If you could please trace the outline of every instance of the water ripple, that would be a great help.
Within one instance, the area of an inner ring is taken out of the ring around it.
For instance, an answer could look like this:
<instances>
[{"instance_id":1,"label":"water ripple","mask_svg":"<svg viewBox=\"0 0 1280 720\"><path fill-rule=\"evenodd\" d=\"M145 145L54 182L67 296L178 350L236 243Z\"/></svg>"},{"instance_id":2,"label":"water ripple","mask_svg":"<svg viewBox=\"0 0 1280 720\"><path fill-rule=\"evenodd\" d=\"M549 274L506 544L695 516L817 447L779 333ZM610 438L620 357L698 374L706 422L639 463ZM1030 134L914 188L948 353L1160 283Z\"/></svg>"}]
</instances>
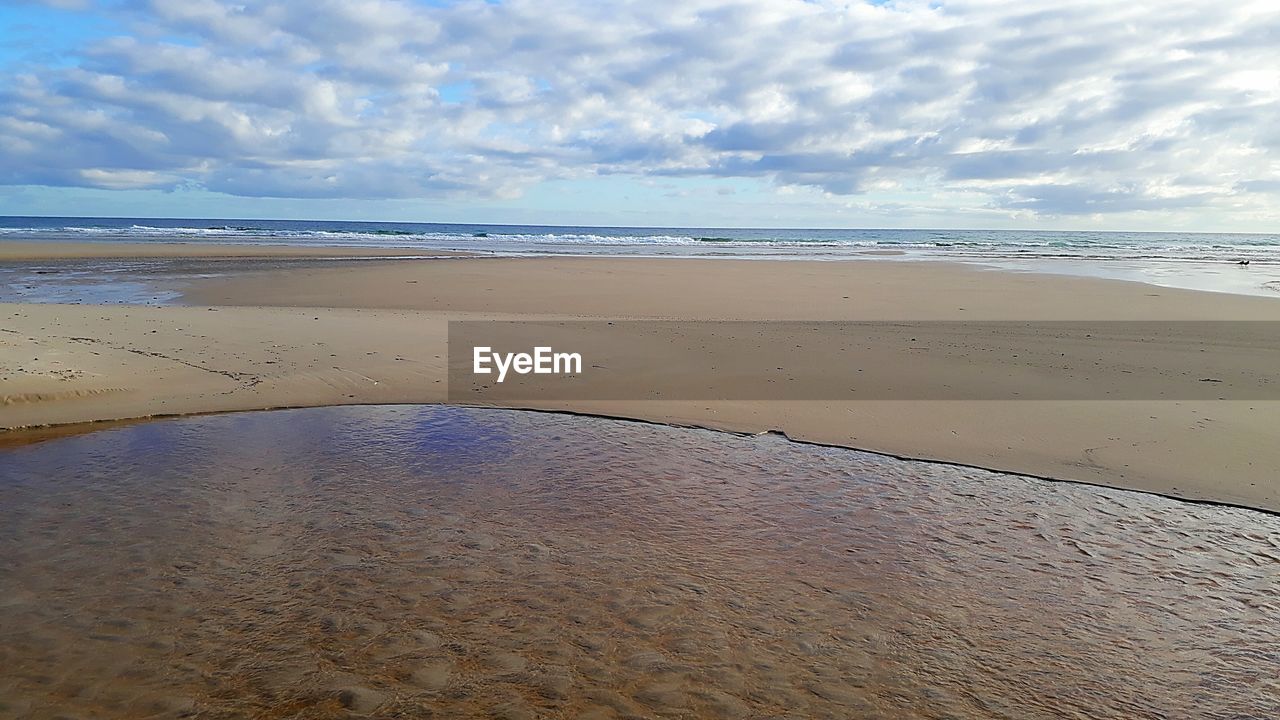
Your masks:
<instances>
[{"instance_id":1,"label":"water ripple","mask_svg":"<svg viewBox=\"0 0 1280 720\"><path fill-rule=\"evenodd\" d=\"M404 406L299 410L184 419L119 428L9 450L0 455L0 716L340 717L350 713L395 717L949 717L1280 718L1280 518L1258 513L787 442L605 420L498 410Z\"/></svg>"}]
</instances>

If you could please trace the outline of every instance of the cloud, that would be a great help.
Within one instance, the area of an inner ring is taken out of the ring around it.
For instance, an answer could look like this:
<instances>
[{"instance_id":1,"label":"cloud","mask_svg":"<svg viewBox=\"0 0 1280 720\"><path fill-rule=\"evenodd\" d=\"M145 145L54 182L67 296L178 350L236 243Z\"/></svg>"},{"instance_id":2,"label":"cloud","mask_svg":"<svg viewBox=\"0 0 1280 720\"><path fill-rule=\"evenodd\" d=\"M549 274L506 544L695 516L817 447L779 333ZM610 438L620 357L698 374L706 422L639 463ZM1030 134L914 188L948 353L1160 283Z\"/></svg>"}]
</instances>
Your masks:
<instances>
[{"instance_id":1,"label":"cloud","mask_svg":"<svg viewBox=\"0 0 1280 720\"><path fill-rule=\"evenodd\" d=\"M1058 216L1232 208L1250 213L1275 204L1280 183L1280 75L1276 74L1280 7L1270 1L902 0L885 4L812 0L461 1L440 6L395 0L132 0L94 5L83 11L106 14L126 35L98 39L78 50L76 64L38 68L0 80L0 183L162 189L197 187L243 196L346 198L510 197L545 180L596 176L752 178L868 199L870 206L895 208L894 188L928 194L943 208L976 200L984 210Z\"/></svg>"},{"instance_id":2,"label":"cloud","mask_svg":"<svg viewBox=\"0 0 1280 720\"><path fill-rule=\"evenodd\" d=\"M1073 215L1179 209L1200 204L1205 200L1204 194L1186 193L1176 196L1158 197L1148 192L1146 187L1136 184L1099 188L1093 186L1056 184L1018 187L1002 204L1007 207L1057 215Z\"/></svg>"}]
</instances>

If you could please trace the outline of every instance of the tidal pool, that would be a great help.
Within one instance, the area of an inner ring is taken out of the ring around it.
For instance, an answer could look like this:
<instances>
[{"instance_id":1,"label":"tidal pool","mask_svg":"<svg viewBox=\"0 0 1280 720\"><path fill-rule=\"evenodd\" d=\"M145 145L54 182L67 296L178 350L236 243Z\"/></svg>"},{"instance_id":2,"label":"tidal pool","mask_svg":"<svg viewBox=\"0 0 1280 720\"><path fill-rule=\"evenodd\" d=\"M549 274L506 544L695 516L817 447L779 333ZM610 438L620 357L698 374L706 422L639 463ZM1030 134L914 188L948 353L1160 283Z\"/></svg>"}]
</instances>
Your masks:
<instances>
[{"instance_id":1,"label":"tidal pool","mask_svg":"<svg viewBox=\"0 0 1280 720\"><path fill-rule=\"evenodd\" d=\"M262 412L168 420L109 429L0 450L0 718L247 717L760 718L1276 718L1280 711L1280 518L1261 513L799 444L774 436L753 437L564 415L434 406L386 406Z\"/></svg>"}]
</instances>

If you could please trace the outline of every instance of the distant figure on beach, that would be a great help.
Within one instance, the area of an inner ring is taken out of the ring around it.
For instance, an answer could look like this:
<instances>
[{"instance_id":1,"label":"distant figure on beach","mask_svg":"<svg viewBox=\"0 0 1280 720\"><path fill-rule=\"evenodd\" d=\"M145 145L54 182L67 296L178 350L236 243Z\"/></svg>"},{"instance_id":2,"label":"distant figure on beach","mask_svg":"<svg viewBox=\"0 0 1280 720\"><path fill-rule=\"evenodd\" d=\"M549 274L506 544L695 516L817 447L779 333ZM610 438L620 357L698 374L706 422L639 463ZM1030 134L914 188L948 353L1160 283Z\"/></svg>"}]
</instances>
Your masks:
<instances>
[{"instance_id":1,"label":"distant figure on beach","mask_svg":"<svg viewBox=\"0 0 1280 720\"><path fill-rule=\"evenodd\" d=\"M1244 259L1246 260L1239 260L1237 264L1241 266L1247 266L1250 264L1250 260Z\"/></svg>"}]
</instances>

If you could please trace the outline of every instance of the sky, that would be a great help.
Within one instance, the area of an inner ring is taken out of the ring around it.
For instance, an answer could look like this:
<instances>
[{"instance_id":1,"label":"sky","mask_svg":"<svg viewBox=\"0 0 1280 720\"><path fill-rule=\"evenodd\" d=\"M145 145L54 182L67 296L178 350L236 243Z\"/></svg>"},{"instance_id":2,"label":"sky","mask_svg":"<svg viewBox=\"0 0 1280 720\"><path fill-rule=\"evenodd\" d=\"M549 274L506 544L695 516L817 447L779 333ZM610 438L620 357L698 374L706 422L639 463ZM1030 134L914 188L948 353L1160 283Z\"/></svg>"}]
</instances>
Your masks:
<instances>
[{"instance_id":1,"label":"sky","mask_svg":"<svg viewBox=\"0 0 1280 720\"><path fill-rule=\"evenodd\" d=\"M7 0L0 4L0 214L327 219L598 225L1280 231L1280 4L1272 0L908 0L832 2L821 0Z\"/></svg>"}]
</instances>

